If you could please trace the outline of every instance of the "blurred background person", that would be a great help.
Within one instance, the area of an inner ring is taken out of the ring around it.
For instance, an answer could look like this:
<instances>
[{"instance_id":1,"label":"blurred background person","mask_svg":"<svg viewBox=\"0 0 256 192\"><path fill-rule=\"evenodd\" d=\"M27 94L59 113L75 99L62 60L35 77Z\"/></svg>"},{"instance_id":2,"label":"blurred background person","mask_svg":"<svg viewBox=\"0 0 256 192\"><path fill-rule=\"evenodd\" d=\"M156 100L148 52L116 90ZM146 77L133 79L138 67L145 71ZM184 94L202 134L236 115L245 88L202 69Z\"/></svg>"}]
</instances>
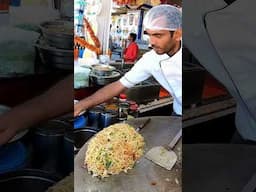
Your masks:
<instances>
[{"instance_id":1,"label":"blurred background person","mask_svg":"<svg viewBox=\"0 0 256 192\"><path fill-rule=\"evenodd\" d=\"M135 33L130 33L128 37L128 44L123 53L123 58L125 62L135 62L137 60L139 52L139 48L136 42L135 43L137 36Z\"/></svg>"}]
</instances>

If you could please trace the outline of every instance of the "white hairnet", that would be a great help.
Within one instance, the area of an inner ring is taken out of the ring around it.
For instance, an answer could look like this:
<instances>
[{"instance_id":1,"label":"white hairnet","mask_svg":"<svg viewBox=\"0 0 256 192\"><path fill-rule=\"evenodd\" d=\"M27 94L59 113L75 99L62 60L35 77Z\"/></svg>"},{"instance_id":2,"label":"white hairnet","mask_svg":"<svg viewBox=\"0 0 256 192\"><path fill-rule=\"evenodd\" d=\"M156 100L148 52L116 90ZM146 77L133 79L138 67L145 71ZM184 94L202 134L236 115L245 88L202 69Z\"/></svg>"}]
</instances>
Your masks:
<instances>
[{"instance_id":1,"label":"white hairnet","mask_svg":"<svg viewBox=\"0 0 256 192\"><path fill-rule=\"evenodd\" d=\"M145 16L144 21L144 27L146 31L146 29L155 30L165 30L174 31L179 28L182 28L182 15L181 11L177 8L173 6L165 4L161 5L159 5L154 7L149 10Z\"/></svg>"}]
</instances>

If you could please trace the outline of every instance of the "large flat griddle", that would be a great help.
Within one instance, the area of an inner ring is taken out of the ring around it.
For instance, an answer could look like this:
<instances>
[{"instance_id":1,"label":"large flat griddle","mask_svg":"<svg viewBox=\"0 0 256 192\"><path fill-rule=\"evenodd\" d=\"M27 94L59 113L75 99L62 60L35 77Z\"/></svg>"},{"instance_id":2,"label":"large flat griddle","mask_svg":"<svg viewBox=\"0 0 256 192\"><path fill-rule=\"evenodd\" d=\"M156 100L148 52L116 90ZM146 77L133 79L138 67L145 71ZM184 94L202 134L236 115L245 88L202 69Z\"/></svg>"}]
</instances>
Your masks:
<instances>
[{"instance_id":1,"label":"large flat griddle","mask_svg":"<svg viewBox=\"0 0 256 192\"><path fill-rule=\"evenodd\" d=\"M171 171L169 171L155 164L147 159L142 157L133 169L128 171L128 173L121 173L101 180L97 178L93 178L88 173L86 169L82 167L84 160L87 147L87 142L81 149L75 158L75 182L75 192L181 192L180 180L181 178L181 170L180 166L176 165L174 167ZM146 144L145 151L146 152L151 148L155 146L164 145L169 144L181 128L181 118L175 117L160 117L151 117L151 120L140 132L145 139ZM127 124L128 123L135 126L140 125L141 122L145 121L146 118L136 118L138 119L128 120Z\"/></svg>"}]
</instances>

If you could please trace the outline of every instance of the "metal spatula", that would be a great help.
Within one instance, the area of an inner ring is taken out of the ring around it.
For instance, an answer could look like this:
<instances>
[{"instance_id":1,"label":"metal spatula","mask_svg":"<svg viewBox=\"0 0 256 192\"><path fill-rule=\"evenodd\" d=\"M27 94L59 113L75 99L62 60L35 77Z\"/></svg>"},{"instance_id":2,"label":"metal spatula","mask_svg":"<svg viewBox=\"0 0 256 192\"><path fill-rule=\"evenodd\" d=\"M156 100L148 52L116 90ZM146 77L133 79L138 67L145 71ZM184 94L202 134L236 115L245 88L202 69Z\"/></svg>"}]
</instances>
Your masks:
<instances>
[{"instance_id":1,"label":"metal spatula","mask_svg":"<svg viewBox=\"0 0 256 192\"><path fill-rule=\"evenodd\" d=\"M172 150L170 151L165 148L162 146L157 146L152 148L146 153L145 157L150 160L154 162L156 164L170 171L175 164L177 160L177 156Z\"/></svg>"},{"instance_id":2,"label":"metal spatula","mask_svg":"<svg viewBox=\"0 0 256 192\"><path fill-rule=\"evenodd\" d=\"M138 132L143 128L149 123L151 119L149 118L147 119L138 126L137 125L136 131Z\"/></svg>"},{"instance_id":3,"label":"metal spatula","mask_svg":"<svg viewBox=\"0 0 256 192\"><path fill-rule=\"evenodd\" d=\"M157 146L152 148L146 153L145 157L150 160L154 162L156 164L170 171L175 164L177 160L177 156L172 150L178 141L181 137L182 133L182 129L180 129L173 139L169 145L165 146Z\"/></svg>"}]
</instances>

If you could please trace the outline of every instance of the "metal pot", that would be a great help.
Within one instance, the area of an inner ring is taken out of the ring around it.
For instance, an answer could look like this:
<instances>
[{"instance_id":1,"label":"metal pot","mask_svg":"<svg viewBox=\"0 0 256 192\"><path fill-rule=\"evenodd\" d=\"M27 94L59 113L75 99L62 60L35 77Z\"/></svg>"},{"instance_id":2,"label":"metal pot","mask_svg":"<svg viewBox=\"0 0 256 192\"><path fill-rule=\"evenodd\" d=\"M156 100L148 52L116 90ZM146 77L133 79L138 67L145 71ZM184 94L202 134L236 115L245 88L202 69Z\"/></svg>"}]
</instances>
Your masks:
<instances>
[{"instance_id":1,"label":"metal pot","mask_svg":"<svg viewBox=\"0 0 256 192\"><path fill-rule=\"evenodd\" d=\"M90 74L90 81L93 82L91 83L95 85L99 85L101 86L106 85L113 82L118 80L121 76L121 74L119 72L115 71L114 72L113 70L112 75L108 76L100 76L93 73Z\"/></svg>"},{"instance_id":2,"label":"metal pot","mask_svg":"<svg viewBox=\"0 0 256 192\"><path fill-rule=\"evenodd\" d=\"M42 32L43 36L48 44L51 46L61 49L73 50L74 42L74 29L73 22L66 20L57 20L55 21L50 21L44 22L40 24L40 28Z\"/></svg>"},{"instance_id":3,"label":"metal pot","mask_svg":"<svg viewBox=\"0 0 256 192\"><path fill-rule=\"evenodd\" d=\"M0 188L5 191L15 191L34 192L34 191L41 192L45 192L49 187L53 185L58 181L61 179L57 176L50 173L39 170L31 169L26 169L24 170L10 172L3 174L0 175Z\"/></svg>"},{"instance_id":4,"label":"metal pot","mask_svg":"<svg viewBox=\"0 0 256 192\"><path fill-rule=\"evenodd\" d=\"M63 174L66 175L67 175L74 170L74 135L73 131L67 131L64 136L64 142L63 155L63 159L65 159L66 160L61 162L62 166Z\"/></svg>"},{"instance_id":5,"label":"metal pot","mask_svg":"<svg viewBox=\"0 0 256 192\"><path fill-rule=\"evenodd\" d=\"M74 129L84 128L87 124L88 118L86 115L81 115L77 117L75 117L73 125L74 127Z\"/></svg>"},{"instance_id":6,"label":"metal pot","mask_svg":"<svg viewBox=\"0 0 256 192\"><path fill-rule=\"evenodd\" d=\"M93 108L88 111L88 125L92 127L93 127L93 129L97 130L101 130L100 125L99 127L100 116L101 118L101 113L105 112L104 111L104 106L101 106L99 105Z\"/></svg>"},{"instance_id":7,"label":"metal pot","mask_svg":"<svg viewBox=\"0 0 256 192\"><path fill-rule=\"evenodd\" d=\"M91 137L97 133L98 132L90 127L88 127L86 128L74 130L74 145L77 150L74 152L77 152Z\"/></svg>"},{"instance_id":8,"label":"metal pot","mask_svg":"<svg viewBox=\"0 0 256 192\"><path fill-rule=\"evenodd\" d=\"M62 155L63 144L63 140L64 134L67 129L70 129L70 125L64 122L57 120L52 120L38 126L35 130L35 134L34 139L34 147L35 153L34 166L43 170L54 172L58 172L56 173L62 172L62 167L60 162L64 161L63 160Z\"/></svg>"},{"instance_id":9,"label":"metal pot","mask_svg":"<svg viewBox=\"0 0 256 192\"><path fill-rule=\"evenodd\" d=\"M40 39L35 46L38 49L40 57L43 63L51 67L63 69L68 70L73 70L74 68L74 64L73 66L74 59L73 50L58 49L50 46L45 43L44 39Z\"/></svg>"},{"instance_id":10,"label":"metal pot","mask_svg":"<svg viewBox=\"0 0 256 192\"><path fill-rule=\"evenodd\" d=\"M95 75L100 76L111 76L115 70L116 68L112 66L108 65L100 64L95 64L97 65L92 65L92 71Z\"/></svg>"}]
</instances>

